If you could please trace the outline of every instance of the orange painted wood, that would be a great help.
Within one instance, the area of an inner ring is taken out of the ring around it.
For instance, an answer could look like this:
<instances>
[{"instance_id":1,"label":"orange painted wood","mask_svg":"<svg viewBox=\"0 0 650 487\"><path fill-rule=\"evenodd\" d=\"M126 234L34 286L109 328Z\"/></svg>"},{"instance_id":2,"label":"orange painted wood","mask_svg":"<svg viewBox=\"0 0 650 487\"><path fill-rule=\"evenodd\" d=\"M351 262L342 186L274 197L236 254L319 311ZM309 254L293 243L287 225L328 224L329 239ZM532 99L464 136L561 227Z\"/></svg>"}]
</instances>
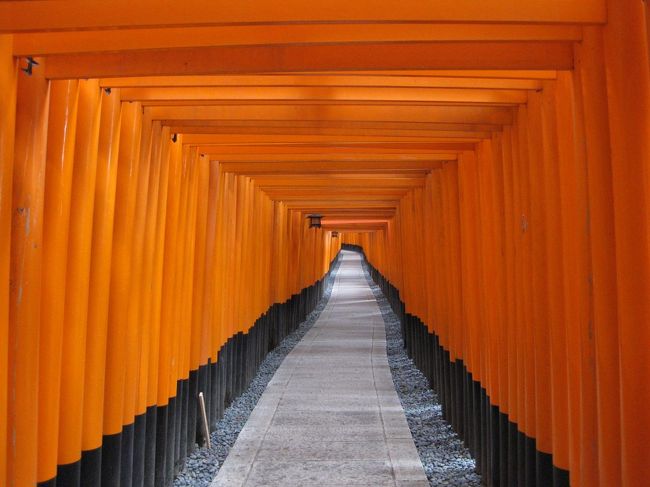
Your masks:
<instances>
[{"instance_id":1,"label":"orange painted wood","mask_svg":"<svg viewBox=\"0 0 650 487\"><path fill-rule=\"evenodd\" d=\"M44 79L42 69L37 69L32 76L20 75L17 86L11 217L11 246L9 310L8 366L7 439L11 438L7 453L7 486L34 485L37 479L39 351L38 347L40 331L41 306L43 215L49 105L49 82Z\"/></svg>"},{"instance_id":2,"label":"orange painted wood","mask_svg":"<svg viewBox=\"0 0 650 487\"><path fill-rule=\"evenodd\" d=\"M116 2L100 1L90 7L78 0L66 5L64 9L53 6L46 1L38 1L28 6L18 1L4 2L0 13L4 21L0 25L2 31L74 30L97 28L191 25L221 24L325 22L329 23L374 21L379 23L399 21L428 22L470 21L488 23L492 22L553 23L560 21L574 23L595 23L604 22L606 18L605 2L601 0L577 0L570 2L554 0L545 5L516 2L517 0L487 1L478 5L470 0L455 1L447 0L439 2L433 6L421 0L408 0L401 9L395 9L393 4L387 1L377 2L361 1L352 5L341 0L337 0L327 5L306 5L297 0L288 1L281 6L269 1L261 2L254 11L242 5L233 5L225 0L207 4L198 0L194 0L182 6L172 4L161 10L153 0L144 1L135 6L125 0Z\"/></svg>"},{"instance_id":3,"label":"orange painted wood","mask_svg":"<svg viewBox=\"0 0 650 487\"><path fill-rule=\"evenodd\" d=\"M124 417L125 383L127 363L126 338L128 319L128 304L132 283L130 274L132 241L133 237L138 174L140 141L142 129L141 111L139 105L122 103L122 111L118 163L116 203L114 219L110 289L109 300L105 387L105 405L103 428L103 434L115 434L121 431Z\"/></svg>"},{"instance_id":4,"label":"orange painted wood","mask_svg":"<svg viewBox=\"0 0 650 487\"><path fill-rule=\"evenodd\" d=\"M156 289L159 281L154 280L158 222L160 216L160 197L161 185L166 184L166 165L163 159L163 146L166 146L169 136L169 129L161 129L160 125L152 123L151 146L149 151L150 165L150 178L146 200L146 208L145 225L142 244L143 258L141 278L141 299L136 320L140 321L141 335L139 342L138 359L139 363L136 381L136 391L134 412L135 416L145 413L148 406L149 381L151 374L149 370L157 360L157 355L153 350L157 348L159 335L158 322L153 321L153 309L156 304L157 294Z\"/></svg>"},{"instance_id":5,"label":"orange painted wood","mask_svg":"<svg viewBox=\"0 0 650 487\"><path fill-rule=\"evenodd\" d=\"M564 261L568 256L562 245L563 234L562 221L563 214L569 209L562 204L561 195L563 194L560 176L560 152L563 148L561 139L571 133L566 130L560 131L558 125L560 121L555 102L561 95L557 89L559 81L554 85L546 86L544 90L543 107L543 117L545 144L549 149L550 157L544 166L546 217L547 238L546 242L547 262L547 285L549 312L549 334L551 367L552 435L553 464L568 471L569 465L569 420L567 350L567 336L565 318L565 313L563 269ZM570 146L565 152L569 156L572 151ZM564 105L571 105L568 100Z\"/></svg>"},{"instance_id":6,"label":"orange painted wood","mask_svg":"<svg viewBox=\"0 0 650 487\"><path fill-rule=\"evenodd\" d=\"M206 263L208 250L207 245L207 232L213 226L208 224L209 187L211 167L203 157L196 161L198 176L195 245L194 283L192 295L191 312L192 323L191 328L190 370L197 370L199 366L207 362L207 356L204 362L201 351L204 334L203 329L204 323L203 318L206 314L209 305L204 302L205 292L211 269Z\"/></svg>"},{"instance_id":7,"label":"orange painted wood","mask_svg":"<svg viewBox=\"0 0 650 487\"><path fill-rule=\"evenodd\" d=\"M61 387L61 369L64 338L64 319L68 244L77 118L78 80L52 82L48 126L47 163L45 181L43 238L43 258L47 269L43 273L41 307L42 315L39 342L39 362L50 366L39 374L39 384L38 477L39 481L48 481L56 476L59 431L59 410Z\"/></svg>"},{"instance_id":8,"label":"orange painted wood","mask_svg":"<svg viewBox=\"0 0 650 487\"><path fill-rule=\"evenodd\" d=\"M265 104L264 109L260 110L259 105L251 104L194 105L189 104L178 106L153 105L147 108L153 120L195 121L222 121L239 122L253 119L263 121L326 121L342 123L353 123L388 120L395 122L417 122L455 124L501 125L511 123L511 109L506 106L479 106L447 104L433 105L400 105L392 106L369 104L331 104L327 111L323 111L321 104L303 104L296 102L281 104ZM453 152L453 149L444 150L444 144L440 148L441 152ZM328 153L324 148L317 153ZM370 152L362 149L362 153Z\"/></svg>"},{"instance_id":9,"label":"orange painted wood","mask_svg":"<svg viewBox=\"0 0 650 487\"><path fill-rule=\"evenodd\" d=\"M57 464L78 461L81 451L101 447L102 435L117 433L151 405L165 406L176 393L177 381L208 362L234 334L247 331L272 303L282 303L323 276L343 241L362 246L368 259L399 291L406 308L436 334L452 360L461 360L503 413L580 486L639 486L648 475L648 326L648 241L650 57L648 5L637 1L576 0L533 5L529 2L442 2L434 6L415 0L399 10L385 2L315 5L262 2L255 11L223 2L197 8L101 2L81 8L77 0L54 6L40 0L0 2L0 31L20 33L0 36L0 273L0 363L8 372L0 390L0 483L19 486L53 478ZM306 218L312 211L324 214L323 229L308 229ZM27 76L28 59L11 56L45 55ZM75 124L76 86L81 86L83 107ZM53 82L50 97L45 77L67 79Z\"/></svg>"},{"instance_id":10,"label":"orange painted wood","mask_svg":"<svg viewBox=\"0 0 650 487\"><path fill-rule=\"evenodd\" d=\"M535 438L537 430L537 404L535 400L535 337L533 331L534 312L533 307L533 276L532 255L533 247L531 196L530 162L528 116L528 109L520 108L518 119L519 130L520 166L519 176L520 180L522 212L520 223L522 233L523 271L523 289L524 319L521 326L525 345L523 358L525 375L524 382L524 393L522 400L525 411L525 420L522 430L528 437Z\"/></svg>"},{"instance_id":11,"label":"orange painted wood","mask_svg":"<svg viewBox=\"0 0 650 487\"><path fill-rule=\"evenodd\" d=\"M146 306L146 292L145 287L148 282L144 276L145 259L144 252L148 222L152 220L152 215L147 212L147 201L152 185L155 189L153 170L155 165L152 161L160 135L157 129L150 121L145 119L142 123L142 127L139 150L136 156L138 160L138 175L131 241L130 264L129 263L130 285L126 315L127 324L125 332L124 352L127 365L124 378L123 425L129 425L133 424L137 406L139 372L143 365L141 361L148 359L143 354L142 344L143 336L149 333L147 322L142 313Z\"/></svg>"},{"instance_id":12,"label":"orange painted wood","mask_svg":"<svg viewBox=\"0 0 650 487\"><path fill-rule=\"evenodd\" d=\"M10 246L11 238L12 192L13 164L15 131L17 62L11 55L12 43L11 36L1 35L0 40L0 89L5 95L0 98L0 276L0 370L9 370L8 354L10 290L9 284L11 251ZM7 442L2 439L7 438L8 375L2 374L0 381L0 481L8 483L7 476Z\"/></svg>"},{"instance_id":13,"label":"orange painted wood","mask_svg":"<svg viewBox=\"0 0 650 487\"><path fill-rule=\"evenodd\" d=\"M650 454L644 446L650 434L650 418L647 413L647 402L650 398L650 387L640 387L639 377L647 377L650 370L650 357L647 353L647 345L650 341L650 301L647 297L650 293L650 208L649 133L650 125L650 83L649 56L643 3L629 2L608 2L609 13L607 26L603 32L610 128L612 180L614 195L614 228L616 244L616 269L620 379L622 486L641 486L650 470Z\"/></svg>"},{"instance_id":14,"label":"orange painted wood","mask_svg":"<svg viewBox=\"0 0 650 487\"><path fill-rule=\"evenodd\" d=\"M503 233L504 277L503 290L504 308L502 344L503 353L507 355L507 366L502 369L502 379L503 393L507 406L508 419L517 425L520 420L520 412L518 406L518 361L517 352L518 344L516 339L518 326L517 317L517 254L516 237L518 230L516 191L514 187L514 168L515 160L513 134L513 129L510 127L504 130L501 142L501 146L503 165L501 181L503 189L503 208L504 212Z\"/></svg>"},{"instance_id":15,"label":"orange painted wood","mask_svg":"<svg viewBox=\"0 0 650 487\"><path fill-rule=\"evenodd\" d=\"M571 478L574 484L595 480L593 463L597 458L595 419L595 371L593 367L594 349L593 334L589 333L592 327L593 313L591 307L589 281L593 269L591 265L590 230L586 225L589 208L587 153L581 141L586 137L582 100L579 93L579 78L568 73L563 73L558 82L557 90L556 109L558 125L558 139L560 143L559 162L562 206L563 264L568 381L569 421L569 455Z\"/></svg>"},{"instance_id":16,"label":"orange painted wood","mask_svg":"<svg viewBox=\"0 0 650 487\"><path fill-rule=\"evenodd\" d=\"M531 213L530 226L532 237L531 245L533 268L532 280L535 376L536 432L537 448L546 453L552 452L552 438L551 431L552 423L549 318L548 312L549 302L547 285L548 279L548 268L550 257L546 248L548 229L547 209L544 202L547 183L544 178L544 169L547 164L552 164L550 150L545 144L547 136L544 132L542 94L530 94L529 107L529 151L530 169L529 173L531 204Z\"/></svg>"},{"instance_id":17,"label":"orange painted wood","mask_svg":"<svg viewBox=\"0 0 650 487\"><path fill-rule=\"evenodd\" d=\"M86 349L84 382L82 450L92 450L101 446L103 433L104 394L108 325L108 312L112 256L113 234L118 173L117 168L119 149L121 118L121 108L119 93L116 89L111 95L103 94L98 145L97 168L94 203L93 230L89 284L90 292L88 300L88 324L86 334Z\"/></svg>"},{"instance_id":18,"label":"orange painted wood","mask_svg":"<svg viewBox=\"0 0 650 487\"><path fill-rule=\"evenodd\" d=\"M613 233L609 230L613 224L613 189L611 183L611 161L610 157L607 112L605 97L605 73L602 65L597 61L602 50L602 30L595 28L585 29L585 40L577 50L576 92L577 109L581 108L585 140L584 147L587 169L588 210L591 215L589 233L590 259L589 264L593 278L593 299L589 302L591 319L581 330L581 361L582 367L580 451L578 477L581 482L597 485L615 477L620 469L620 457L610 454L620 443L620 421L612 410L607 411L610 406L619 407L611 398L618 395L618 347L610 346L613 341L618 341L616 334L615 243ZM611 423L604 420L609 416L613 417Z\"/></svg>"},{"instance_id":19,"label":"orange painted wood","mask_svg":"<svg viewBox=\"0 0 650 487\"><path fill-rule=\"evenodd\" d=\"M266 72L286 73L308 71L395 70L407 69L440 70L466 69L470 70L493 69L536 70L573 69L573 56L571 43L538 41L505 44L488 42L478 43L463 42L375 44L371 43L271 46L249 46L199 47L175 50L131 51L126 53L78 54L62 54L51 57L45 73L51 80L80 77L106 78L111 77L140 76L239 74Z\"/></svg>"},{"instance_id":20,"label":"orange painted wood","mask_svg":"<svg viewBox=\"0 0 650 487\"><path fill-rule=\"evenodd\" d=\"M365 29L354 23L316 24L298 24L234 25L158 28L115 29L108 40L101 30L49 32L35 32L16 34L13 51L17 56L143 49L157 49L208 46L313 43L388 42L464 41L538 41L581 40L581 28L575 25L549 24L495 24L451 23L437 24L434 30L428 23L408 23L397 22L386 24L373 24L372 29Z\"/></svg>"},{"instance_id":21,"label":"orange painted wood","mask_svg":"<svg viewBox=\"0 0 650 487\"><path fill-rule=\"evenodd\" d=\"M84 381L90 274L95 188L97 168L101 98L100 91L96 79L79 82L79 98L71 200L70 235L68 242L68 258L66 277L64 326L61 372L61 404L59 416L60 426L58 464L67 464L80 460L81 454L83 411Z\"/></svg>"},{"instance_id":22,"label":"orange painted wood","mask_svg":"<svg viewBox=\"0 0 650 487\"><path fill-rule=\"evenodd\" d=\"M164 245L166 236L167 215L169 191L171 185L169 180L173 163L172 159L175 155L169 138L169 132L163 129L160 145L160 163L159 189L157 201L154 252L152 264L152 292L149 315L151 322L151 331L149 347L149 358L146 400L146 407L157 405L158 389L160 383L159 364L161 354L162 332L162 301L164 270L163 266L165 253Z\"/></svg>"}]
</instances>

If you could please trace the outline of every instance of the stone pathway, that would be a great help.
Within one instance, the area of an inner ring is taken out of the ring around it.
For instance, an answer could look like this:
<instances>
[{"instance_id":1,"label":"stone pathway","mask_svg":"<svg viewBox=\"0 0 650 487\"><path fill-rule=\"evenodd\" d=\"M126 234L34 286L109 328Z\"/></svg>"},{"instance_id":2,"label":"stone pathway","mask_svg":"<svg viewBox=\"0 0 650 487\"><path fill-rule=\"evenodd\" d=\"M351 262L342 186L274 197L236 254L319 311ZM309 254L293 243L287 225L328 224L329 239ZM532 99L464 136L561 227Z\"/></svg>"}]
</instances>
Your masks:
<instances>
[{"instance_id":1,"label":"stone pathway","mask_svg":"<svg viewBox=\"0 0 650 487\"><path fill-rule=\"evenodd\" d=\"M284 360L267 387L211 486L345 486L349 485L423 487L429 486L392 379L386 352L386 338L383 318L362 271L360 254L345 251L329 302L317 321L301 341Z\"/></svg>"}]
</instances>

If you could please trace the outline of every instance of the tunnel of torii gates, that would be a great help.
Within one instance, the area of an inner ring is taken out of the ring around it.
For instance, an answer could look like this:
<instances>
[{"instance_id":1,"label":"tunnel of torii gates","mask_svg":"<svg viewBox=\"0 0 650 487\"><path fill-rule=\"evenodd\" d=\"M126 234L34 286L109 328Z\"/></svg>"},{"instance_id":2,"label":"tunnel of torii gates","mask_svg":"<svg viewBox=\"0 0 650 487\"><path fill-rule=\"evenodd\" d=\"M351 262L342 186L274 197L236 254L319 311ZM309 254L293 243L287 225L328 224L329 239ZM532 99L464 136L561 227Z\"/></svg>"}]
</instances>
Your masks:
<instances>
[{"instance_id":1,"label":"tunnel of torii gates","mask_svg":"<svg viewBox=\"0 0 650 487\"><path fill-rule=\"evenodd\" d=\"M471 450L487 485L571 486L650 486L650 7L643 0L524 0L280 1L48 1L0 1L0 485L115 486L168 485L196 442L198 392L204 393L210 427L250 380L262 358L313 309L322 293L322 282L343 243L360 247L402 322L408 351L442 398L445 414ZM307 215L323 214L321 228L309 228Z\"/></svg>"}]
</instances>

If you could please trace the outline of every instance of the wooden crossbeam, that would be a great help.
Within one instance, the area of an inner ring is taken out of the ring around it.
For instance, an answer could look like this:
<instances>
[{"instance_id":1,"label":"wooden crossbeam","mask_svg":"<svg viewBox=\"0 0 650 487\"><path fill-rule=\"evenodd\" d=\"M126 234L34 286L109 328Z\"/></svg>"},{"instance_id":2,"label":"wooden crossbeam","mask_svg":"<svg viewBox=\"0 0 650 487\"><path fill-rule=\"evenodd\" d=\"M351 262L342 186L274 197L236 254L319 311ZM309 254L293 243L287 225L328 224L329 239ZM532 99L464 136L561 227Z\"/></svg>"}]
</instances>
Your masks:
<instances>
[{"instance_id":1,"label":"wooden crossbeam","mask_svg":"<svg viewBox=\"0 0 650 487\"><path fill-rule=\"evenodd\" d=\"M49 57L45 68L46 77L52 79L87 78L137 76L194 75L283 72L326 70L335 71L364 70L441 69L532 69L573 69L573 46L571 42L541 42L451 42L429 43L385 43L261 46L196 47L193 48L95 53L63 54Z\"/></svg>"},{"instance_id":2,"label":"wooden crossbeam","mask_svg":"<svg viewBox=\"0 0 650 487\"><path fill-rule=\"evenodd\" d=\"M605 0L548 0L541 2L514 0L439 0L432 2L425 0L403 0L398 8L390 0L368 1L331 0L327 2L305 2L301 0L285 0L281 2L270 0L260 0L252 4L248 2L186 0L182 2L151 0L132 1L128 0L69 0L61 3L44 0L0 2L0 32L22 32L147 27L202 26L236 24L336 23L341 22L356 23L428 22L545 23L602 23L606 21Z\"/></svg>"},{"instance_id":3,"label":"wooden crossbeam","mask_svg":"<svg viewBox=\"0 0 650 487\"><path fill-rule=\"evenodd\" d=\"M363 86L352 87L344 86L331 87L313 86L277 86L269 87L259 86L245 87L227 86L229 87L121 88L121 99L127 101L141 101L149 106L158 102L205 102L235 100L239 102L252 101L265 101L289 102L297 100L307 101L344 102L357 102L370 101L378 103L387 102L493 104L523 104L527 102L526 91L509 89L455 88L385 87Z\"/></svg>"},{"instance_id":4,"label":"wooden crossbeam","mask_svg":"<svg viewBox=\"0 0 650 487\"><path fill-rule=\"evenodd\" d=\"M378 23L362 26L353 23L321 24L245 25L232 25L165 28L144 28L112 30L108 36L106 30L19 33L15 35L13 49L16 56L43 55L152 49L167 49L196 47L291 44L381 42L484 41L579 41L582 36L581 28L575 25L553 24L462 24L454 23L444 24L412 23Z\"/></svg>"},{"instance_id":5,"label":"wooden crossbeam","mask_svg":"<svg viewBox=\"0 0 650 487\"><path fill-rule=\"evenodd\" d=\"M556 73L534 71L518 72L514 71L486 72L462 71L415 71L407 74L339 73L311 74L231 75L187 76L170 76L159 77L155 76L100 79L101 87L125 88L218 87L259 87L286 86L296 87L319 86L351 87L355 86L441 88L470 88L535 90L543 88L540 79L553 79Z\"/></svg>"},{"instance_id":6,"label":"wooden crossbeam","mask_svg":"<svg viewBox=\"0 0 650 487\"><path fill-rule=\"evenodd\" d=\"M315 121L368 122L445 123L499 125L506 125L512 123L513 115L510 107L436 105L430 106L413 105L393 106L369 105L334 105L328 106L304 104L286 105L236 105L214 106L174 106L148 107L144 110L153 120L176 121L182 120L201 121L282 121Z\"/></svg>"}]
</instances>

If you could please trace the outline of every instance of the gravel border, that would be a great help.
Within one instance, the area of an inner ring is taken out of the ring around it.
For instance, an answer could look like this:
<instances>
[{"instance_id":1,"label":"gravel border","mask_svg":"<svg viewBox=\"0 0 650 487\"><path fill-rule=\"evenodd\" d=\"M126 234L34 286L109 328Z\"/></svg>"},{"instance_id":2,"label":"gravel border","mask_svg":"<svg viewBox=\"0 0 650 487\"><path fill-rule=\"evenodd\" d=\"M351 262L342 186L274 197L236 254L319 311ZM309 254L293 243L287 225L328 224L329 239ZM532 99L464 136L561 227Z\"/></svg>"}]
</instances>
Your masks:
<instances>
[{"instance_id":1,"label":"gravel border","mask_svg":"<svg viewBox=\"0 0 650 487\"><path fill-rule=\"evenodd\" d=\"M402 342L400 323L378 285L371 278L366 263L362 260L365 276L377 302L385 323L388 359L394 383L426 474L432 486L481 487L481 478L475 471L475 461L451 427L442 417L441 406L436 394L429 388L427 380L407 355ZM174 481L175 487L202 487L209 486L217 474L263 392L284 359L314 324L328 303L340 261L333 268L321 301L303 323L268 354L248 388L225 412L211 436L212 448L197 448L185 461L185 466Z\"/></svg>"},{"instance_id":2,"label":"gravel border","mask_svg":"<svg viewBox=\"0 0 650 487\"><path fill-rule=\"evenodd\" d=\"M315 323L326 306L330 298L336 275L340 266L340 259L333 266L326 283L322 298L317 306L298 327L295 331L290 334L274 349L270 351L260 366L256 375L244 393L240 396L225 410L223 418L219 420L214 431L211 435L211 448L196 448L185 460L185 466L175 479L173 485L177 487L203 487L211 484L264 391L284 359Z\"/></svg>"},{"instance_id":3,"label":"gravel border","mask_svg":"<svg viewBox=\"0 0 650 487\"><path fill-rule=\"evenodd\" d=\"M362 261L365 275L376 299L385 322L388 360L395 386L427 477L431 486L481 487L481 477L477 474L475 461L456 433L442 416L442 410L437 394L430 389L426 378L407 355L402 339L400 322L378 285L372 280L365 261Z\"/></svg>"}]
</instances>

